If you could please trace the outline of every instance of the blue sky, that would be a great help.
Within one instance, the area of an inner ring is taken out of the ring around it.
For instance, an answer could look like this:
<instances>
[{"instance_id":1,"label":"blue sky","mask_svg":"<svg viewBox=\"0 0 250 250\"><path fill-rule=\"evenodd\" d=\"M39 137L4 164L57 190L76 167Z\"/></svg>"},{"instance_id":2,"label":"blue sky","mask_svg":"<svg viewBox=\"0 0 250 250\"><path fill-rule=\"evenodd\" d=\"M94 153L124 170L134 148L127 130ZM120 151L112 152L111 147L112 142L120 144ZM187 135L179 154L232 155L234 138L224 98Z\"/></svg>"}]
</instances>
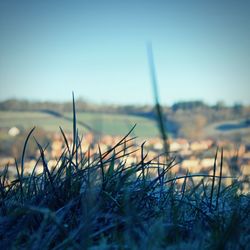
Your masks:
<instances>
[{"instance_id":1,"label":"blue sky","mask_svg":"<svg viewBox=\"0 0 250 250\"><path fill-rule=\"evenodd\" d=\"M146 50L146 42L151 41L153 46L161 102L170 105L176 101L191 100L202 100L211 104L221 101L231 104L238 102L250 104L250 1L197 1L193 0L187 1L138 1L134 0L120 1L91 0L75 1L0 1L0 100L4 100L12 97L33 100L48 100L63 101L71 99L71 92L74 91L76 96L100 103L139 104L151 104L153 100Z\"/></svg>"}]
</instances>

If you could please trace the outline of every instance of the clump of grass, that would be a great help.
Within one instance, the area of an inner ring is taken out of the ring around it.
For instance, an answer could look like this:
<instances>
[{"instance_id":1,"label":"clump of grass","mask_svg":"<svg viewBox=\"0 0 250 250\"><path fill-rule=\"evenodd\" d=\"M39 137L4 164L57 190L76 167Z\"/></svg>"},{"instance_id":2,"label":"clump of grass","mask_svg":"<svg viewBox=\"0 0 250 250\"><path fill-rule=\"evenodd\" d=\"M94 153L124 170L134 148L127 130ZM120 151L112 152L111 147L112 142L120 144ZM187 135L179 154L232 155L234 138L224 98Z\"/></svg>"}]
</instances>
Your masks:
<instances>
[{"instance_id":1,"label":"clump of grass","mask_svg":"<svg viewBox=\"0 0 250 250\"><path fill-rule=\"evenodd\" d=\"M11 182L8 178L8 167L0 174L0 236L1 248L6 249L167 249L246 249L250 247L249 242L250 231L249 226L250 199L248 195L238 193L239 182L235 181L231 186L226 187L222 185L222 169L219 176L214 175L189 175L173 177L170 173L171 168L176 164L174 158L168 157L165 163L161 164L154 159L147 160L143 144L136 150L141 150L141 158L139 162L132 164L127 164L126 159L134 150L131 143L135 138L129 137L133 129L108 151L99 153L94 160L90 158L89 151L83 152L81 148L81 139L77 133L75 105L73 100L73 141L72 146L61 128L62 136L65 142L65 148L53 169L49 169L45 155L46 146L44 147L37 142L40 155L32 173L28 177L24 175L26 147L34 129L30 131L24 144L21 161L21 173L17 164L17 178ZM43 166L42 174L36 174L36 167L40 161ZM199 183L195 184L196 177L200 179ZM179 179L183 179L183 184L178 184ZM151 170L155 172L154 177L150 174ZM219 180L218 188L215 184Z\"/></svg>"}]
</instances>

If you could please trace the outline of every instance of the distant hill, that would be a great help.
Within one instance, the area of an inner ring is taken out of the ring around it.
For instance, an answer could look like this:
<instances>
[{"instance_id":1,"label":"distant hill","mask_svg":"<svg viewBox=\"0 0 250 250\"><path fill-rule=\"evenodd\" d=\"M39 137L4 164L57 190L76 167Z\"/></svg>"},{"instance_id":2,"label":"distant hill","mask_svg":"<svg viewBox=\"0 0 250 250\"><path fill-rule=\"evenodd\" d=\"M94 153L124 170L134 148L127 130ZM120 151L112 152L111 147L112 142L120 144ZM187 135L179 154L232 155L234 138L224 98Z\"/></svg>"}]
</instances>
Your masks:
<instances>
[{"instance_id":1,"label":"distant hill","mask_svg":"<svg viewBox=\"0 0 250 250\"><path fill-rule=\"evenodd\" d=\"M200 101L189 101L185 102L177 102L170 107L164 106L162 108L164 115L167 132L176 137L185 137L191 139L197 139L211 136L210 132L214 129L206 129L214 127L214 124L220 124L221 126L228 121L235 121L244 120L249 121L250 117L250 107L237 104L231 107L226 106L222 103L217 103L216 105L210 106ZM130 124L125 126L127 130L135 123L150 124L151 128L156 126L155 120L156 116L154 106L150 105L100 105L87 102L83 100L77 100L76 105L77 113L81 114L82 119L79 120L80 125L89 129L98 127L98 129L105 127L104 132L108 131L116 134L118 130L121 133L125 133L124 129L115 128L114 124L123 128L124 128L124 124ZM72 103L70 102L61 103L57 102L32 102L24 100L19 100L14 99L0 102L0 111L13 112L26 112L46 114L53 120L58 119L63 125L69 117L64 115L72 112ZM150 136L155 135L155 132L151 133L153 131L157 130L157 128L152 129L148 129ZM92 115L91 122L85 117L90 117L90 112ZM3 120L5 116L3 115L1 119L3 124L4 124ZM108 126L108 121L113 121ZM48 125L48 127L53 127L53 122L52 125ZM139 127L144 125L138 124ZM56 125L59 126L60 122ZM118 117L118 123L116 123Z\"/></svg>"}]
</instances>

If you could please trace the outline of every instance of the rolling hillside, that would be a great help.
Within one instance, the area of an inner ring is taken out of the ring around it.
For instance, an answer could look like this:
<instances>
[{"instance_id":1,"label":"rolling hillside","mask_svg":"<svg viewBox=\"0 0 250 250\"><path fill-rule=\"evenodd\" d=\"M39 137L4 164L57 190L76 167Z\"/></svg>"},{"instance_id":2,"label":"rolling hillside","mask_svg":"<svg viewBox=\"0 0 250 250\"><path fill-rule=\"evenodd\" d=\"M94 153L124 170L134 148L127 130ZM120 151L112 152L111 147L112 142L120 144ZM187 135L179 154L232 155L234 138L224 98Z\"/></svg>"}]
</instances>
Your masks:
<instances>
[{"instance_id":1,"label":"rolling hillside","mask_svg":"<svg viewBox=\"0 0 250 250\"><path fill-rule=\"evenodd\" d=\"M81 126L83 123L89 126L95 131L105 134L118 135L122 135L126 134L133 125L138 124L134 132L136 136L143 137L151 137L156 136L158 132L154 121L149 119L137 116L129 115L108 114L98 113L83 112L79 112L77 115L78 125L80 133L85 132L88 130L85 126ZM59 131L59 126L61 126L64 130L68 132L72 131L72 122L69 120L72 119L72 113L64 113L62 117L57 116L52 114L37 112L23 112L1 111L0 114L0 127L1 131L5 131L9 129L14 126L23 129L28 129L35 126L40 127L47 131L52 132Z\"/></svg>"}]
</instances>

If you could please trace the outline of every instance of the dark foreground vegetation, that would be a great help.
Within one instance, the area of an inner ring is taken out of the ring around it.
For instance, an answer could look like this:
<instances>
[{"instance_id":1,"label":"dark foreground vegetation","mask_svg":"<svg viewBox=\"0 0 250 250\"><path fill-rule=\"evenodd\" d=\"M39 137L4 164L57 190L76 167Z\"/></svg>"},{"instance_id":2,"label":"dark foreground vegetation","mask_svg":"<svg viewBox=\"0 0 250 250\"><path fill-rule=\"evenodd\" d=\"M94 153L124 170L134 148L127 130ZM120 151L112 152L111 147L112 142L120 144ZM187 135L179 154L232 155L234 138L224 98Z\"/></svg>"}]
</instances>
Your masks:
<instances>
[{"instance_id":1,"label":"dark foreground vegetation","mask_svg":"<svg viewBox=\"0 0 250 250\"><path fill-rule=\"evenodd\" d=\"M141 151L141 160L136 164L129 164L125 161L131 152L131 145L133 138L128 135L106 152L102 152L94 159L90 158L87 152L82 152L76 126L76 117L74 111L73 126L73 141L71 145L61 129L62 135L65 141L65 149L62 153L57 165L50 170L45 157L46 145L36 144L41 153L33 172L30 176L24 176L25 160L25 153L32 136L32 129L24 143L20 164L16 163L17 176L15 180L9 180L8 166L0 175L0 239L1 249L172 249L250 249L250 196L242 193L242 183L235 177L232 185L225 187L222 180L227 176L222 176L223 158L222 152L220 164L216 164L217 153L215 158L214 175L199 175L171 176L171 170L176 164L173 157L167 154L165 164L160 164L157 159L147 160L142 146L137 149ZM36 167L39 162L43 164L43 173L36 175ZM220 169L220 175L216 175L216 168Z\"/></svg>"}]
</instances>

